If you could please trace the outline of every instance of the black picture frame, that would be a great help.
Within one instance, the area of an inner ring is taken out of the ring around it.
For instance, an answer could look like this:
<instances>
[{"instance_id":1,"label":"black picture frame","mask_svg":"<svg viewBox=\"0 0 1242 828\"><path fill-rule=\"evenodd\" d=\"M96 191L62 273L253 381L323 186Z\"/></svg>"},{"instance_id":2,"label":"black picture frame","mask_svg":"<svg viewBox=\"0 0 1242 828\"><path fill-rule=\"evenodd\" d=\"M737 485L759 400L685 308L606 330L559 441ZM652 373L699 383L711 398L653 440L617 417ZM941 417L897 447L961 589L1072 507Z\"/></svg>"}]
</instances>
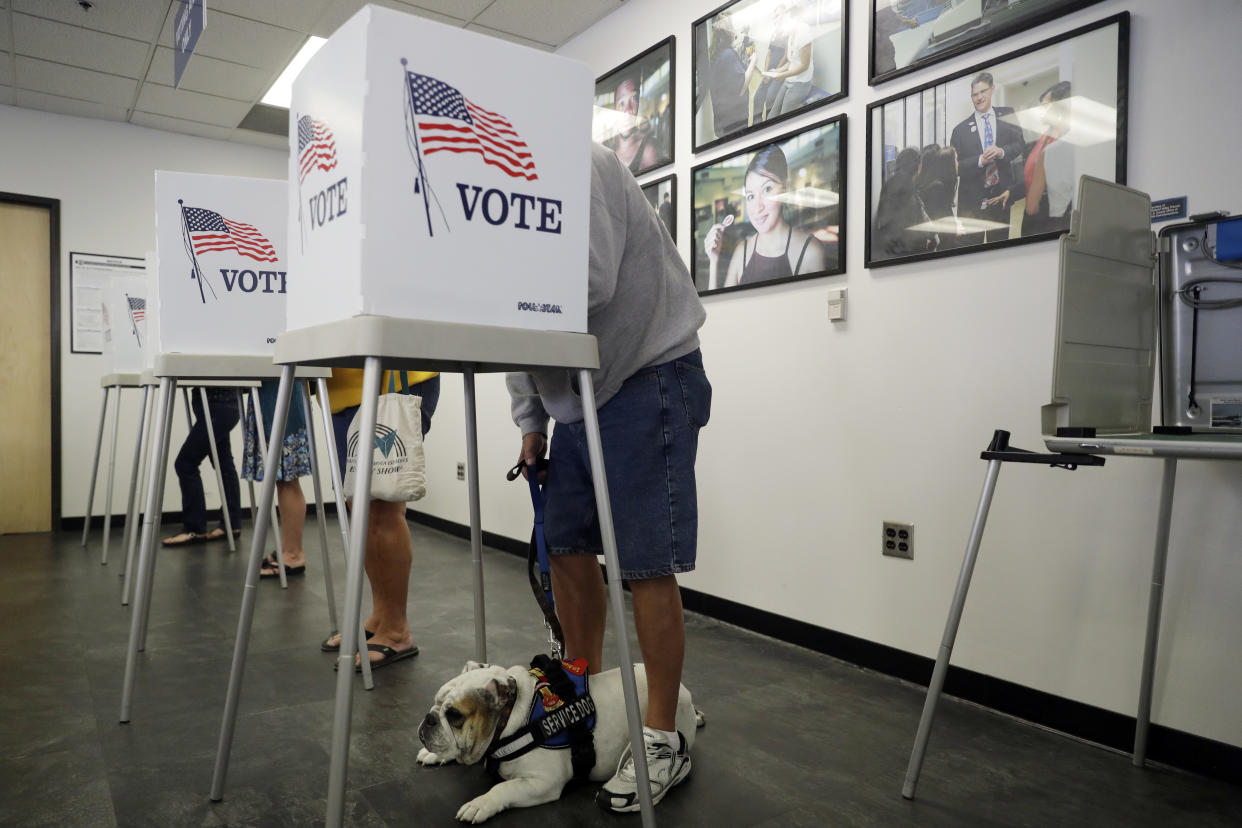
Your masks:
<instances>
[{"instance_id":1,"label":"black picture frame","mask_svg":"<svg viewBox=\"0 0 1242 828\"><path fill-rule=\"evenodd\" d=\"M119 255L89 253L84 251L69 251L70 339L70 353L77 354L102 355L103 351L102 347L97 349L89 348L79 344L77 336L78 326L78 303L77 299L81 285L77 272L78 256L96 260L93 264L119 270L130 269L145 272L145 258Z\"/></svg>"},{"instance_id":2,"label":"black picture frame","mask_svg":"<svg viewBox=\"0 0 1242 828\"><path fill-rule=\"evenodd\" d=\"M697 153L842 99L848 92L848 33L849 3L844 0L730 0L692 23L692 63L693 69L692 148ZM762 77L762 71L770 64L775 72L780 67L778 60L787 49L791 34L809 42L810 80L781 81ZM785 92L806 92L794 106L785 103L794 98ZM743 91L728 95L729 107L719 105L735 84ZM767 114L769 102L775 114Z\"/></svg>"},{"instance_id":3,"label":"black picture frame","mask_svg":"<svg viewBox=\"0 0 1242 828\"><path fill-rule=\"evenodd\" d=\"M675 173L664 177L656 179L641 185L643 193L668 231L675 244L677 237L677 177Z\"/></svg>"},{"instance_id":4,"label":"black picture frame","mask_svg":"<svg viewBox=\"0 0 1242 828\"><path fill-rule=\"evenodd\" d=\"M846 219L847 121L844 113L764 140L692 168L691 243L691 270L700 296L840 274L845 271ZM776 250L784 243L784 253L758 254L758 236L772 232ZM718 227L720 238L714 271L705 242ZM777 204L779 212L772 214L771 204Z\"/></svg>"},{"instance_id":5,"label":"black picture frame","mask_svg":"<svg viewBox=\"0 0 1242 828\"><path fill-rule=\"evenodd\" d=\"M592 131L594 140L614 150L634 175L638 176L672 163L675 155L675 38L670 36L596 79ZM616 104L620 96L625 96L633 108L630 112L618 111Z\"/></svg>"},{"instance_id":6,"label":"black picture frame","mask_svg":"<svg viewBox=\"0 0 1242 828\"><path fill-rule=\"evenodd\" d=\"M1123 12L974 66L867 106L865 267L873 268L1057 238L1067 230L1078 178L1082 173L1126 184L1129 44L1129 12ZM1004 154L985 158L986 132L993 120L975 116L980 105L988 106L997 123L993 142ZM1039 193L1038 205L1027 197ZM1097 69L1108 66L1107 77Z\"/></svg>"},{"instance_id":7,"label":"black picture frame","mask_svg":"<svg viewBox=\"0 0 1242 828\"><path fill-rule=\"evenodd\" d=\"M869 85L874 86L1000 40L1092 5L1101 0L1024 0L1019 4L1006 0L970 0L953 7L950 0L871 0L870 8L868 48Z\"/></svg>"}]
</instances>

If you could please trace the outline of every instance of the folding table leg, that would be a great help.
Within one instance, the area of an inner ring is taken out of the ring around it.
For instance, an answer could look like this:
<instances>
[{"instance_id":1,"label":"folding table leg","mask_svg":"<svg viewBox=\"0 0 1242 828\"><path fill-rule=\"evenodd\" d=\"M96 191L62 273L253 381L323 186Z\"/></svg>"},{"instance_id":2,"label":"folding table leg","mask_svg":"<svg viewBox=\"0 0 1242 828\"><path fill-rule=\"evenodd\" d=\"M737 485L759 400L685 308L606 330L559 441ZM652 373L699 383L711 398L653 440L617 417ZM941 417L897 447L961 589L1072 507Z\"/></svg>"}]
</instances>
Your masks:
<instances>
[{"instance_id":1,"label":"folding table leg","mask_svg":"<svg viewBox=\"0 0 1242 828\"><path fill-rule=\"evenodd\" d=\"M1172 506L1175 488L1177 459L1171 457L1164 460L1161 494L1154 554L1144 651L1132 762L1135 767L1141 767L1145 764L1152 700L1152 690L1159 635L1165 574L1166 570Z\"/></svg>"},{"instance_id":2,"label":"folding table leg","mask_svg":"<svg viewBox=\"0 0 1242 828\"><path fill-rule=\"evenodd\" d=\"M353 661L357 653L363 659L370 658L365 648L359 649L361 598L369 518L370 487L374 452L371 448L376 426L379 389L382 371L380 358L366 357L359 415L360 449L357 453L357 469L353 502L361 507L351 520L350 552L347 564L347 581L341 640L337 663L338 670L327 800L326 823L329 828L340 828L344 820L346 777L351 726Z\"/></svg>"},{"instance_id":3,"label":"folding table leg","mask_svg":"<svg viewBox=\"0 0 1242 828\"><path fill-rule=\"evenodd\" d=\"M210 797L212 801L219 801L223 795L223 788L236 721L238 705L256 602L256 594L268 527L266 523L273 507L281 446L286 425L288 406L294 383L294 365L285 365L282 370L272 431L272 450L264 453L264 473L256 522L252 537L250 554L247 564L244 589L221 729ZM262 434L261 411L256 407L256 418Z\"/></svg>"},{"instance_id":4,"label":"folding table leg","mask_svg":"<svg viewBox=\"0 0 1242 828\"><path fill-rule=\"evenodd\" d=\"M143 445L143 438L146 432L146 418L150 386L143 386L139 412L139 426L134 448L126 510L125 530L122 541L123 546L127 551L130 547L131 540L135 534L137 507L136 495L138 487L138 481L141 474L140 457ZM127 553L122 575L127 572L132 561Z\"/></svg>"},{"instance_id":5,"label":"folding table leg","mask_svg":"<svg viewBox=\"0 0 1242 828\"><path fill-rule=\"evenodd\" d=\"M1001 465L1001 460L990 460L983 489L969 539L933 673L929 686L902 790L903 797L913 800L936 708L940 697L979 549Z\"/></svg>"},{"instance_id":6,"label":"folding table leg","mask_svg":"<svg viewBox=\"0 0 1242 828\"><path fill-rule=\"evenodd\" d=\"M299 383L300 399L306 431L316 512L316 518L322 553L322 562L330 623L334 633L338 625L337 621L326 528L326 513L322 498L314 423L312 418L309 397L309 381Z\"/></svg>"},{"instance_id":7,"label":"folding table leg","mask_svg":"<svg viewBox=\"0 0 1242 828\"><path fill-rule=\"evenodd\" d=\"M138 502L145 502L150 481L149 476L150 458L154 450L156 429L156 412L157 394L150 394L144 413L144 419L146 426L142 448L142 455L139 466L140 474L138 485ZM136 579L132 575L140 531L139 515L143 514L135 511L133 531L129 537L123 583L122 606L128 606L132 597L133 585Z\"/></svg>"},{"instance_id":8,"label":"folding table leg","mask_svg":"<svg viewBox=\"0 0 1242 828\"><path fill-rule=\"evenodd\" d=\"M585 368L579 371L581 393L593 481L608 580L609 600L613 615L614 638L618 647L624 696L642 820L644 827L654 826L655 822L637 689L627 635L628 624L625 614L618 555L610 502L591 372Z\"/></svg>"},{"instance_id":9,"label":"folding table leg","mask_svg":"<svg viewBox=\"0 0 1242 828\"><path fill-rule=\"evenodd\" d=\"M108 399L112 386L103 386L104 397L101 405L97 437L92 468L92 473L84 520L84 527L81 542L82 547L86 547L91 520L94 496L101 450L102 446Z\"/></svg>"},{"instance_id":10,"label":"folding table leg","mask_svg":"<svg viewBox=\"0 0 1242 828\"><path fill-rule=\"evenodd\" d=\"M345 550L348 554L349 544L349 521L340 469L340 460L337 452L331 413L331 406L325 380L317 379L317 386L322 418L326 437L331 478L335 495L340 529L343 536Z\"/></svg>"},{"instance_id":11,"label":"folding table leg","mask_svg":"<svg viewBox=\"0 0 1242 828\"><path fill-rule=\"evenodd\" d=\"M119 429L121 394L121 386L117 385L114 406L114 417L109 458L105 500L104 525L100 565L106 565L110 538L110 529L112 517L112 498L115 469L117 442Z\"/></svg>"},{"instance_id":12,"label":"folding table leg","mask_svg":"<svg viewBox=\"0 0 1242 828\"><path fill-rule=\"evenodd\" d=\"M206 386L199 386L199 392L204 414L208 440L220 497L222 519L230 552L236 552L236 546L233 535L233 529L227 506L227 495L224 487L223 476L220 465L219 449L216 443L214 427L210 412Z\"/></svg>"},{"instance_id":13,"label":"folding table leg","mask_svg":"<svg viewBox=\"0 0 1242 828\"><path fill-rule=\"evenodd\" d=\"M257 521L256 500L253 480L247 480L250 498L250 506L252 521L252 527ZM240 388L236 388L236 392L239 411L239 421L242 425L243 433L246 427L246 413L243 401L243 393Z\"/></svg>"},{"instance_id":14,"label":"folding table leg","mask_svg":"<svg viewBox=\"0 0 1242 828\"><path fill-rule=\"evenodd\" d=\"M137 571L135 604L131 612L131 623L126 658L119 718L121 722L129 722L139 643L144 636L143 630L146 611L150 601L150 582L152 567L148 564L154 556L155 535L158 529L161 512L168 451L168 430L171 420L175 396L175 379L161 377L156 406L155 432L159 437L151 453L150 486L144 518Z\"/></svg>"},{"instance_id":15,"label":"folding table leg","mask_svg":"<svg viewBox=\"0 0 1242 828\"><path fill-rule=\"evenodd\" d=\"M168 460L171 456L170 445L173 418L172 409L175 405L175 393L177 380L173 377L170 399L174 401L170 405L169 414L161 438L164 446L165 460L158 477L159 504L154 517L154 531L151 543L152 554L148 556L145 571L139 570L137 585L141 585L145 577L147 600L144 611L141 615L141 624L138 648L140 652L145 650L151 603L150 599L153 582L153 573L158 556L155 552L156 545L159 541L160 529L162 521L163 499L167 474Z\"/></svg>"},{"instance_id":16,"label":"folding table leg","mask_svg":"<svg viewBox=\"0 0 1242 828\"><path fill-rule=\"evenodd\" d=\"M482 555L480 501L478 470L477 422L476 415L475 378L473 369L466 369L462 371L465 399L467 458L467 477L471 526L471 549L475 627L476 661L487 663L486 630Z\"/></svg>"},{"instance_id":17,"label":"folding table leg","mask_svg":"<svg viewBox=\"0 0 1242 828\"><path fill-rule=\"evenodd\" d=\"M287 589L287 581L285 569L280 525L275 502L270 506L271 520L271 526L274 532L275 544L275 557L281 588ZM261 455L266 458L268 454L268 443L264 434L263 423L263 416L258 389L252 387L251 392L256 418L256 434ZM281 449L281 443L273 440L272 445L277 461L277 469L282 456ZM282 413L287 419L287 407Z\"/></svg>"}]
</instances>

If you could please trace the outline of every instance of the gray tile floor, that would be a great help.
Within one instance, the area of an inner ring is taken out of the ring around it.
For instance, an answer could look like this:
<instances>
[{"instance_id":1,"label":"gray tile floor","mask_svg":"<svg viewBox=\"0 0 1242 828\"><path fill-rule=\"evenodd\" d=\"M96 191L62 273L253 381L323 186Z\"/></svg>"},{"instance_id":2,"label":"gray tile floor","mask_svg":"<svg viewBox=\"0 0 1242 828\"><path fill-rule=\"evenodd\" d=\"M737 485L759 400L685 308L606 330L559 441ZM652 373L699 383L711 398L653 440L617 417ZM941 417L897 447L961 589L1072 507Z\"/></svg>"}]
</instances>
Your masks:
<instances>
[{"instance_id":1,"label":"gray tile floor","mask_svg":"<svg viewBox=\"0 0 1242 828\"><path fill-rule=\"evenodd\" d=\"M230 554L224 542L160 553L147 650L141 659L130 725L117 722L130 611L120 605L119 533L113 532L112 564L99 566L100 531L83 551L77 532L0 537L0 761L0 826L286 826L323 824L334 689L333 658L316 646L330 626L313 519L306 525L313 565L284 592L273 582L262 582L224 802L211 804L208 797L238 610L244 554ZM923 697L923 689L691 613L685 680L708 719L695 748L693 774L656 809L664 826L1228 826L1242 825L1242 788L1160 767L1134 770L1127 757L948 699L942 706L915 802L901 799L900 788ZM419 768L416 728L437 687L474 654L468 543L415 525L415 567L410 599L421 656L376 672L376 690L356 693L346 818L356 826L452 825L457 807L490 785L480 767ZM488 550L485 561L490 658L503 664L525 663L546 645L520 558ZM498 815L494 825L615 826L639 822L597 810L591 785L570 786L559 803ZM328 533L335 572L343 573L340 536L333 521Z\"/></svg>"}]
</instances>

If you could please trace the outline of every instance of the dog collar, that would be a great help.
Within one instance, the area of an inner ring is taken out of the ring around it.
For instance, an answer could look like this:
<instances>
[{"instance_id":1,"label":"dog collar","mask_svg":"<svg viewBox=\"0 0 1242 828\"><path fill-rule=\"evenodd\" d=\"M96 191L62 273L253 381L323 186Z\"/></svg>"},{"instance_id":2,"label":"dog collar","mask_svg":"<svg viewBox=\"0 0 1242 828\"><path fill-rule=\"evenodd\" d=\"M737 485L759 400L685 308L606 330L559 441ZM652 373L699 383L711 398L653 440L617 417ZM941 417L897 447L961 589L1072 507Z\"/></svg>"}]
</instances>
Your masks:
<instances>
[{"instance_id":1,"label":"dog collar","mask_svg":"<svg viewBox=\"0 0 1242 828\"><path fill-rule=\"evenodd\" d=\"M586 778L595 764L592 730L595 722L595 706L589 694L586 660L556 661L542 654L534 659L529 673L535 681L527 723L508 737L500 738L512 713L512 702L508 706L485 756L487 768L495 773L500 763L514 759L538 747L553 749L570 748L575 777Z\"/></svg>"}]
</instances>

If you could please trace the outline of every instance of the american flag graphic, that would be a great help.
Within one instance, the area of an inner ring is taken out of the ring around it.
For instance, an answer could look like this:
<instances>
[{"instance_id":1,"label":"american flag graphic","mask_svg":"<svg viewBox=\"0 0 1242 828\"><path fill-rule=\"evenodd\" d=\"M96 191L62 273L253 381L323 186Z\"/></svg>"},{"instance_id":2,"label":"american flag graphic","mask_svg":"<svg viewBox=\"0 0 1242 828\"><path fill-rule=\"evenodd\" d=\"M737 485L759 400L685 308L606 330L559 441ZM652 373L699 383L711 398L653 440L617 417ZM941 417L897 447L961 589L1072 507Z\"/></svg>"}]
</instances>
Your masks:
<instances>
[{"instance_id":1,"label":"american flag graphic","mask_svg":"<svg viewBox=\"0 0 1242 828\"><path fill-rule=\"evenodd\" d=\"M146 303L144 297L131 297L126 294L129 310L134 323L143 321L145 317L145 309Z\"/></svg>"},{"instance_id":2,"label":"american flag graphic","mask_svg":"<svg viewBox=\"0 0 1242 828\"><path fill-rule=\"evenodd\" d=\"M329 171L337 167L337 158L334 134L325 123L307 116L302 116L298 122L298 150L300 162L299 182L303 181L308 174L315 169Z\"/></svg>"},{"instance_id":3,"label":"american flag graphic","mask_svg":"<svg viewBox=\"0 0 1242 828\"><path fill-rule=\"evenodd\" d=\"M538 178L530 151L513 126L504 116L475 105L454 87L429 76L406 71L413 114L417 118L418 141L424 155L442 151L479 154L485 163L499 168L509 176L533 181Z\"/></svg>"},{"instance_id":4,"label":"american flag graphic","mask_svg":"<svg viewBox=\"0 0 1242 828\"><path fill-rule=\"evenodd\" d=\"M182 207L194 254L227 251L233 251L260 262L277 262L278 258L271 242L252 225L232 221L210 209Z\"/></svg>"}]
</instances>

